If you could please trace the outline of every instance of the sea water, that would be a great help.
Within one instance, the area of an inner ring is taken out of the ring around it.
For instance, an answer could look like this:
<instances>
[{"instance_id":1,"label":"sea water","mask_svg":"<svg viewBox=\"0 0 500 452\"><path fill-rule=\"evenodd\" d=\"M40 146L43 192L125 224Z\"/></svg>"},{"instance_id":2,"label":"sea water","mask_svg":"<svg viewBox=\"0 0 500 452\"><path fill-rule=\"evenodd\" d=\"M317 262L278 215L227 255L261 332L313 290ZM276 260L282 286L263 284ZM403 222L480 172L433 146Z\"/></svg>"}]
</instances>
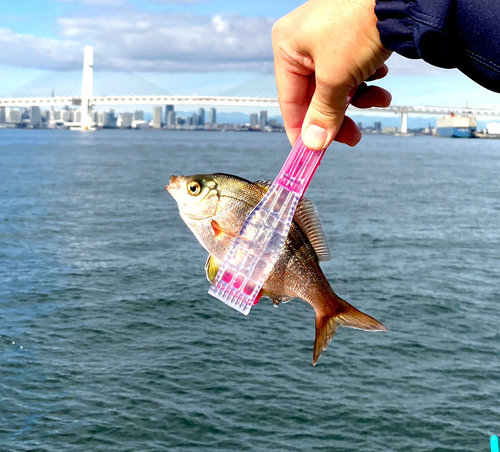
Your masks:
<instances>
[{"instance_id":1,"label":"sea water","mask_svg":"<svg viewBox=\"0 0 500 452\"><path fill-rule=\"evenodd\" d=\"M246 318L209 295L204 265L207 255L179 217L176 203L164 189L172 174L224 172L252 179L274 179L291 148L284 134L108 130L83 133L60 130L0 130L0 451L403 451L488 451L490 434L500 434L500 141L443 139L428 137L365 136L355 149L336 144L329 149L306 194L317 204L333 258L322 266L336 293L386 325L388 333L374 333L341 328L313 368L314 309L299 299L276 308L263 299Z\"/></svg>"}]
</instances>

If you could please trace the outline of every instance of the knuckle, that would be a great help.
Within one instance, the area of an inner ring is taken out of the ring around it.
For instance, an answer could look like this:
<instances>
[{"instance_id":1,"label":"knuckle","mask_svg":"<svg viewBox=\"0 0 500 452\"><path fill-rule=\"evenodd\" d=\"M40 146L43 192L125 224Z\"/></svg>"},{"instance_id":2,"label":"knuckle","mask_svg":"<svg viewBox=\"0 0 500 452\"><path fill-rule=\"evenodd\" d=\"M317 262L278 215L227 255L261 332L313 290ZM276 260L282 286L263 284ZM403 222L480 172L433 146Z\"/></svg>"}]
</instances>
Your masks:
<instances>
[{"instance_id":1,"label":"knuckle","mask_svg":"<svg viewBox=\"0 0 500 452\"><path fill-rule=\"evenodd\" d=\"M314 111L315 115L320 117L326 120L331 121L337 120L341 115L336 106L330 101L316 97L314 97L311 103L312 110Z\"/></svg>"}]
</instances>

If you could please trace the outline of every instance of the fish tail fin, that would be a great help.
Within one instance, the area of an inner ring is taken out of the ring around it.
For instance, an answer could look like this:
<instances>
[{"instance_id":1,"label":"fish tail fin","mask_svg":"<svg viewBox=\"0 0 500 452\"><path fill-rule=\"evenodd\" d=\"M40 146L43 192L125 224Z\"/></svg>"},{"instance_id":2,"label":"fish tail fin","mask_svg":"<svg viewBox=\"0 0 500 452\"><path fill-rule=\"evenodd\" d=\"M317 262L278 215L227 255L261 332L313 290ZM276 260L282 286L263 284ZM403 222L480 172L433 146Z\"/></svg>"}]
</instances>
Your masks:
<instances>
[{"instance_id":1,"label":"fish tail fin","mask_svg":"<svg viewBox=\"0 0 500 452\"><path fill-rule=\"evenodd\" d=\"M313 356L313 364L315 366L322 352L327 348L328 344L332 339L338 327L341 326L359 329L369 331L387 331L387 328L381 323L372 317L362 312L350 304L334 294L334 299L328 304L332 309L327 312L321 312L316 309L316 335Z\"/></svg>"}]
</instances>

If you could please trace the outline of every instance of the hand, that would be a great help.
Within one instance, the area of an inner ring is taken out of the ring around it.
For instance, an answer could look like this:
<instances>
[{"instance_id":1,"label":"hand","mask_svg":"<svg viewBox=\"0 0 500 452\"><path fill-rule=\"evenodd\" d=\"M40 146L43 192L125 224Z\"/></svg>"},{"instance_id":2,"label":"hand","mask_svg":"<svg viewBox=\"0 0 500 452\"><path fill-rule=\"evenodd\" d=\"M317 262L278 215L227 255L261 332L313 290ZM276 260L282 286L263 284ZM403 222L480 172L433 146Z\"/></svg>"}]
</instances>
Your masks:
<instances>
[{"instance_id":1,"label":"hand","mask_svg":"<svg viewBox=\"0 0 500 452\"><path fill-rule=\"evenodd\" d=\"M391 99L390 92L375 86L367 86L364 81L382 78L387 74L388 68L384 63L391 53L381 44L374 9L376 0L311 0L277 21L273 28L273 44L278 95L282 115L289 140L293 144L301 132L305 146L315 150L325 149L334 140L353 146L361 140L361 133L353 120L345 115L347 97L353 88L358 87L352 101L353 105L360 108L381 107L389 106Z\"/></svg>"}]
</instances>

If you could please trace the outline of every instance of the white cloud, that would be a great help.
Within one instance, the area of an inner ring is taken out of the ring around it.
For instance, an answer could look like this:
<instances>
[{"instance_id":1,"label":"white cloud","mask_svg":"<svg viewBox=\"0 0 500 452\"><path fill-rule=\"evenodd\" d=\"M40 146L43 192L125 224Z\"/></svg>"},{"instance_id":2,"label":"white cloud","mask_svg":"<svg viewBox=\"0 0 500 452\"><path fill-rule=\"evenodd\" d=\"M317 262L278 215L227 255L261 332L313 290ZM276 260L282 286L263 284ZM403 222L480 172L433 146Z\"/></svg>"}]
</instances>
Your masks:
<instances>
[{"instance_id":1,"label":"white cloud","mask_svg":"<svg viewBox=\"0 0 500 452\"><path fill-rule=\"evenodd\" d=\"M181 13L164 13L141 12L135 9L125 8L116 13L95 15L95 10L87 15L59 18L57 23L61 39L51 39L15 33L9 29L0 29L0 64L47 69L76 68L81 66L82 49L85 44L93 44L98 53L133 72L193 72L229 70L262 72L272 70L273 64L271 29L275 19L268 17L247 17L237 14L216 14L212 16ZM450 72L428 65L420 60L410 60L395 54L387 61L392 75L442 75ZM126 3L125 0L63 0L104 5L116 3ZM96 64L105 64L97 59Z\"/></svg>"},{"instance_id":2,"label":"white cloud","mask_svg":"<svg viewBox=\"0 0 500 452\"><path fill-rule=\"evenodd\" d=\"M395 53L394 52L386 63L389 68L391 74L395 75L428 76L449 76L451 70L436 67L429 64L420 59L409 59Z\"/></svg>"},{"instance_id":3,"label":"white cloud","mask_svg":"<svg viewBox=\"0 0 500 452\"><path fill-rule=\"evenodd\" d=\"M272 66L271 28L275 20L271 18L249 18L236 14L207 16L176 13L136 13L127 12L111 16L62 18L58 20L61 35L65 38L82 42L93 42L97 52L133 71L194 71L217 70L261 70Z\"/></svg>"},{"instance_id":4,"label":"white cloud","mask_svg":"<svg viewBox=\"0 0 500 452\"><path fill-rule=\"evenodd\" d=\"M78 68L82 65L81 59L76 58L81 55L82 47L80 43L70 40L62 40L47 38L42 38L35 36L16 33L9 29L4 28L0 28L0 48L2 48L2 52L0 52L0 64L18 67L45 69L55 69L68 70Z\"/></svg>"}]
</instances>

